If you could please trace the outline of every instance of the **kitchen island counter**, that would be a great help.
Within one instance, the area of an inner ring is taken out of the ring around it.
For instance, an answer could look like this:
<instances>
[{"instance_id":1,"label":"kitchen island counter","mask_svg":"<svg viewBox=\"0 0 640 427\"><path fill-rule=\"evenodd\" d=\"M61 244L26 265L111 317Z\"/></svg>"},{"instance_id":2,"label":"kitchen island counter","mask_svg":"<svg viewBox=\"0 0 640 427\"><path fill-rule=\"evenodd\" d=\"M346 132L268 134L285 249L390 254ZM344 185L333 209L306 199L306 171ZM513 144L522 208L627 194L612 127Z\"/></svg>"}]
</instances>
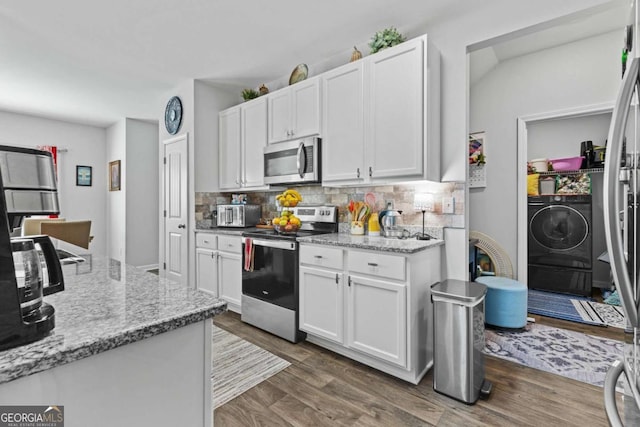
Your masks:
<instances>
[{"instance_id":1,"label":"kitchen island counter","mask_svg":"<svg viewBox=\"0 0 640 427\"><path fill-rule=\"evenodd\" d=\"M418 252L437 246L444 245L444 240L437 239L423 240L418 240L414 238L403 239L393 238L387 238L378 236L358 235L352 235L348 233L333 233L331 234L323 234L298 238L298 242L324 245L345 247L357 249L372 250L408 254L412 254Z\"/></svg>"},{"instance_id":2,"label":"kitchen island counter","mask_svg":"<svg viewBox=\"0 0 640 427\"><path fill-rule=\"evenodd\" d=\"M111 263L106 258L88 255L86 262L62 266L66 290L46 297L44 301L54 307L56 326L48 336L36 342L0 352L0 400L5 404L50 404L67 405L70 425L117 425L119 420L151 421L163 414L162 405L168 405L175 409L188 405L190 411L197 411L194 425L205 424L210 417L210 403L200 398L194 399L195 393L211 395L210 377L211 369L211 317L226 311L226 302L203 292L197 291L137 268ZM122 416L103 420L90 419L92 413L99 419L100 407ZM157 410L159 415L149 415L148 410ZM71 411L75 416L77 423L71 422ZM127 399L134 399L128 406Z\"/></svg>"}]
</instances>

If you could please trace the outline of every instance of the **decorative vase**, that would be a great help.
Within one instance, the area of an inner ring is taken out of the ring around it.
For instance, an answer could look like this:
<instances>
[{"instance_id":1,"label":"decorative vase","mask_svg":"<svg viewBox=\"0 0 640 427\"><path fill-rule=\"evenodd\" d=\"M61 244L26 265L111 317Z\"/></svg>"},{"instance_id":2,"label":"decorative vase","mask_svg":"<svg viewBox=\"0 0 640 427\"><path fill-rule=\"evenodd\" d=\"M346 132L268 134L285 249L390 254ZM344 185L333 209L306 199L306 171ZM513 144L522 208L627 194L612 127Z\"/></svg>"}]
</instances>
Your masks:
<instances>
[{"instance_id":1,"label":"decorative vase","mask_svg":"<svg viewBox=\"0 0 640 427\"><path fill-rule=\"evenodd\" d=\"M364 235L364 221L351 221L351 225L350 232L353 235Z\"/></svg>"}]
</instances>

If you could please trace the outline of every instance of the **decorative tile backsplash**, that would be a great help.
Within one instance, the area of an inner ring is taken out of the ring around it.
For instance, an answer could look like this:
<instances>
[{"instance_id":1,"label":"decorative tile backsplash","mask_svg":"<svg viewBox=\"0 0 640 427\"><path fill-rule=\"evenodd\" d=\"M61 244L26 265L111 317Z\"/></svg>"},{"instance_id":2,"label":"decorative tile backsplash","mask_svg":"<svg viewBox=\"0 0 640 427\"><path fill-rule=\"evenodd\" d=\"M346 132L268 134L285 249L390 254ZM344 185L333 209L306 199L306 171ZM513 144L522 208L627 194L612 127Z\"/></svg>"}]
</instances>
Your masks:
<instances>
[{"instance_id":1,"label":"decorative tile backsplash","mask_svg":"<svg viewBox=\"0 0 640 427\"><path fill-rule=\"evenodd\" d=\"M303 195L303 204L326 204L338 206L339 220L342 229L343 224L348 224L350 220L347 206L350 200L363 201L368 193L372 193L376 201L373 211L378 212L385 209L387 201L392 201L394 209L402 211L402 226L415 231L422 228L422 212L414 209L414 196L418 193L426 193L428 199L433 200L433 211L425 213L425 227L430 229L447 227L464 228L464 183L449 183L421 182L416 184L411 184L357 187L323 187L318 185L294 187ZM196 221L206 227L207 220L211 221L211 214L217 204L227 204L231 202L231 193L196 193L195 203ZM247 192L248 203L261 205L263 218L275 218L277 211L275 197L280 191ZM453 198L453 214L443 214L443 198Z\"/></svg>"}]
</instances>

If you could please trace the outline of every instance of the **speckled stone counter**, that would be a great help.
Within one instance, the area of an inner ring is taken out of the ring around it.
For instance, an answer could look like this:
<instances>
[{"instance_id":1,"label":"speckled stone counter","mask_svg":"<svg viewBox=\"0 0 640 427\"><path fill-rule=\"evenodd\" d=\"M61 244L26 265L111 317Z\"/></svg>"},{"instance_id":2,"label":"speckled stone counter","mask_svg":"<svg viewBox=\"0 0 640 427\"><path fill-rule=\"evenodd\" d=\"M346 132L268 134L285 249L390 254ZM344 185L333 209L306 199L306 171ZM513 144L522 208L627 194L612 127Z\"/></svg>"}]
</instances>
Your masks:
<instances>
[{"instance_id":1,"label":"speckled stone counter","mask_svg":"<svg viewBox=\"0 0 640 427\"><path fill-rule=\"evenodd\" d=\"M110 278L108 260L94 255L85 263L64 266L65 290L43 299L55 308L56 326L50 335L36 342L0 352L0 384L85 358L191 324L202 321L225 311L227 303L208 294L194 290L133 267L125 266L118 271L120 281Z\"/></svg>"},{"instance_id":2,"label":"speckled stone counter","mask_svg":"<svg viewBox=\"0 0 640 427\"><path fill-rule=\"evenodd\" d=\"M302 243L308 243L335 246L346 247L358 249L373 250L409 254L419 252L426 249L437 246L444 245L444 241L439 239L423 240L418 240L414 238L405 239L378 237L365 235L361 236L344 233L333 233L299 238L297 240Z\"/></svg>"},{"instance_id":3,"label":"speckled stone counter","mask_svg":"<svg viewBox=\"0 0 640 427\"><path fill-rule=\"evenodd\" d=\"M245 232L258 230L254 227L244 228L225 228L221 227L219 228L198 228L194 231L197 233L202 233L215 234L226 235L241 236Z\"/></svg>"}]
</instances>

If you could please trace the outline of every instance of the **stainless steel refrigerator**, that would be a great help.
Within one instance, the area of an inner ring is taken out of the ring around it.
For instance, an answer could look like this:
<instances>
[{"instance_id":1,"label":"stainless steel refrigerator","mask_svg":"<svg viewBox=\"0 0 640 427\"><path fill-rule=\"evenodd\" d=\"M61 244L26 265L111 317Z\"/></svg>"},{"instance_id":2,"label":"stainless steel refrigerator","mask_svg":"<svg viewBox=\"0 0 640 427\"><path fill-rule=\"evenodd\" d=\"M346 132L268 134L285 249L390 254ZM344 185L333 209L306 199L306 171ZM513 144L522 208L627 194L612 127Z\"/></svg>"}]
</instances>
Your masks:
<instances>
[{"instance_id":1,"label":"stainless steel refrigerator","mask_svg":"<svg viewBox=\"0 0 640 427\"><path fill-rule=\"evenodd\" d=\"M614 283L619 294L631 334L622 356L611 366L607 374L604 387L605 409L611 426L622 426L624 420L627 425L638 425L638 410L640 403L640 230L638 222L640 215L640 115L638 103L638 93L640 82L640 42L638 11L638 0L633 0L628 24L626 28L622 53L622 80L615 104L607 141L603 183L603 203L606 241ZM620 376L627 378L625 390L623 417L616 405L616 386Z\"/></svg>"}]
</instances>

